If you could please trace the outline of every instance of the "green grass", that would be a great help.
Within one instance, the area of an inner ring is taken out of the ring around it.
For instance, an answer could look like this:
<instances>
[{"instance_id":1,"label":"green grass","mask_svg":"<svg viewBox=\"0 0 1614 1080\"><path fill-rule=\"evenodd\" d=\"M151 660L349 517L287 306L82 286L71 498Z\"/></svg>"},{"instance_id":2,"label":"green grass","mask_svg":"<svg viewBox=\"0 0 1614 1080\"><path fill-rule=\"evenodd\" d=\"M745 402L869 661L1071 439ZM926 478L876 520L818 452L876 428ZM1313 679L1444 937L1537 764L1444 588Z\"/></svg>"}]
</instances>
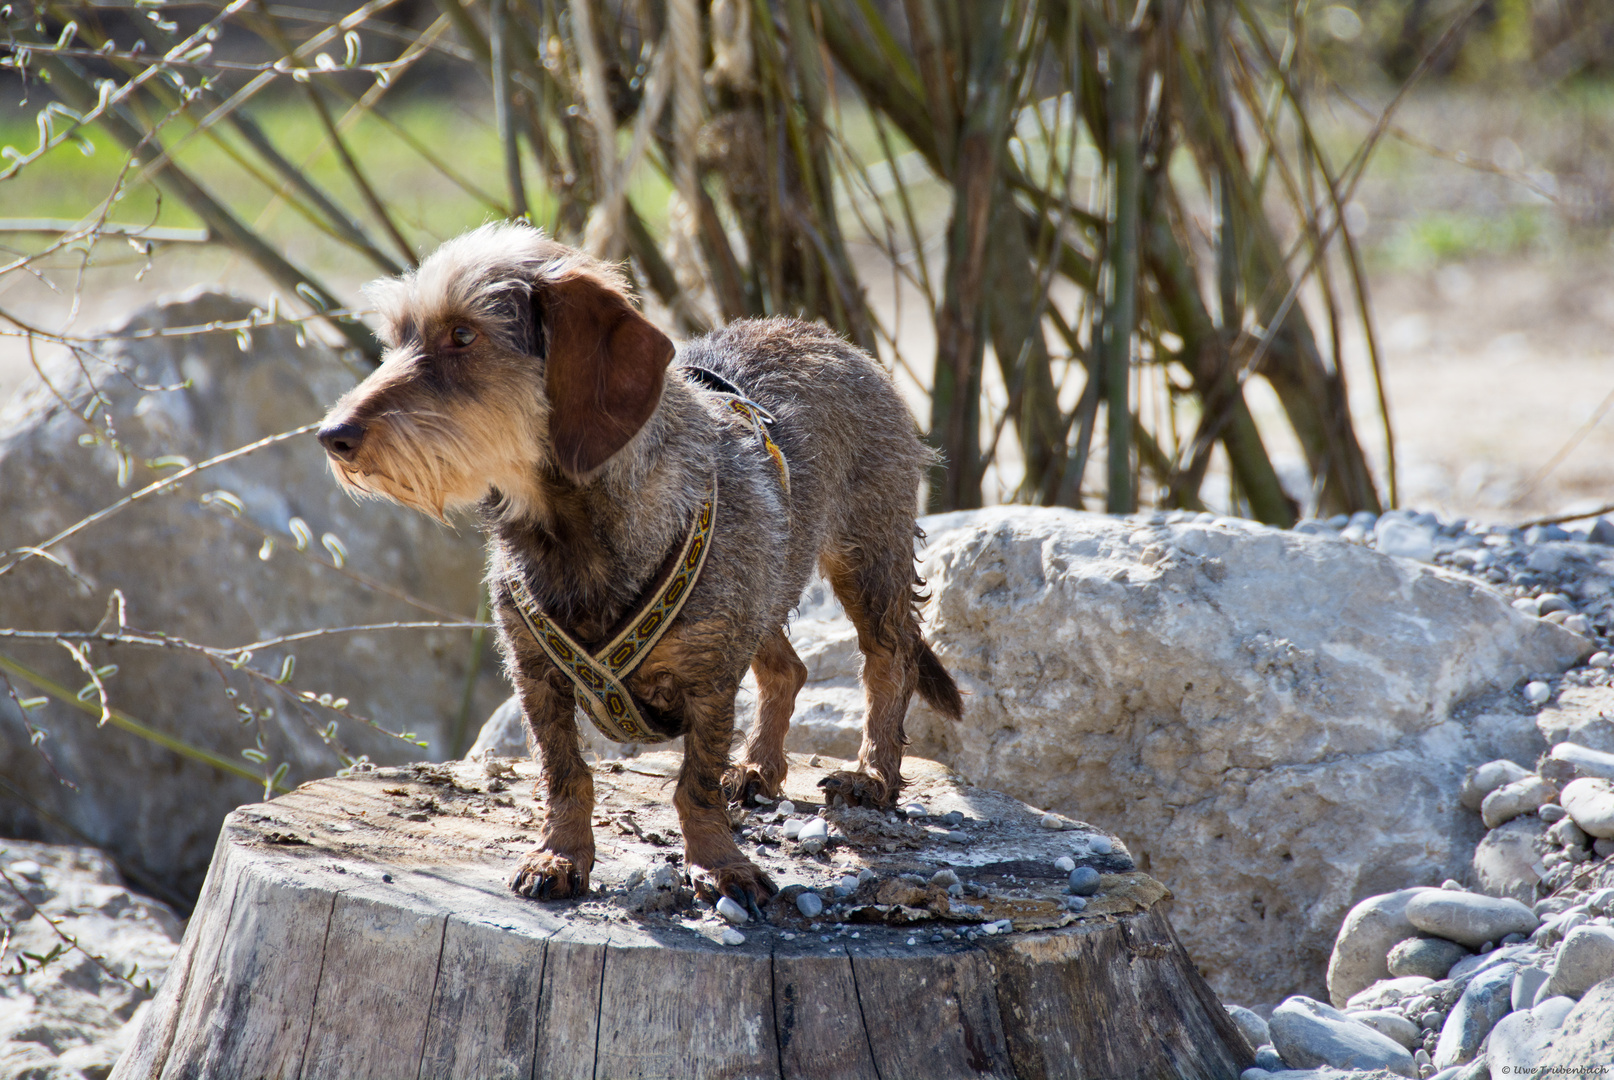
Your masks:
<instances>
[{"instance_id":1,"label":"green grass","mask_svg":"<svg viewBox=\"0 0 1614 1080\"><path fill-rule=\"evenodd\" d=\"M1429 212L1402 222L1374 254L1378 261L1393 269L1416 269L1483 256L1515 255L1526 251L1540 239L1551 224L1548 210L1541 207L1512 207L1488 214L1475 211Z\"/></svg>"}]
</instances>

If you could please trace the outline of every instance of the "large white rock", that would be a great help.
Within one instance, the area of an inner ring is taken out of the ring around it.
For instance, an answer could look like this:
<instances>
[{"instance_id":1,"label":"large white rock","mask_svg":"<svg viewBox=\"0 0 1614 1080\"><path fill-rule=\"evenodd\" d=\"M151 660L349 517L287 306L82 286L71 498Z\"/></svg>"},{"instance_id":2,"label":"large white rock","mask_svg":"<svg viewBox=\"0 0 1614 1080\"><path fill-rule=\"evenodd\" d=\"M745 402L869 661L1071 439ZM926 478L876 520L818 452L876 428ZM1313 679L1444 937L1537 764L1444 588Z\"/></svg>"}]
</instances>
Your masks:
<instances>
[{"instance_id":1,"label":"large white rock","mask_svg":"<svg viewBox=\"0 0 1614 1080\"><path fill-rule=\"evenodd\" d=\"M1118 831L1145 869L1169 883L1177 899L1173 916L1191 954L1224 999L1273 1000L1295 989L1323 994L1323 973L1340 919L1356 900L1414 883L1464 875L1481 824L1457 804L1466 769L1493 759L1533 760L1544 748L1530 716L1497 710L1459 718L1454 706L1530 674L1560 669L1588 650L1579 636L1514 611L1500 595L1455 574L1326 538L1233 523L1163 525L1064 510L1003 507L926 518L927 634L966 693L966 719L957 726L916 705L907 724L914 752L946 761L979 783ZM854 634L820 605L808 603L791 637L813 671L789 738L792 750L845 752L855 745L862 712Z\"/></svg>"},{"instance_id":2,"label":"large white rock","mask_svg":"<svg viewBox=\"0 0 1614 1080\"><path fill-rule=\"evenodd\" d=\"M219 646L241 645L294 631L476 614L484 559L474 529L452 532L415 512L379 503L356 504L333 480L312 433L206 471L169 493L145 500L70 539L53 551L82 577L84 585L42 558L0 576L0 627L90 630L103 618L113 588L123 591L129 625ZM165 454L201 460L315 420L356 379L335 353L282 327L255 329L245 352L232 331L108 342L85 362L133 462L129 488L118 487L116 457L109 448L80 445L89 390L79 365L57 357L45 369L69 409L42 383L24 389L0 410L0 550L38 542L162 475L143 463ZM290 783L332 772L342 765L322 730L336 719L335 737L351 752L385 762L446 756L467 685L473 638L465 629L342 634L259 652L258 665L277 674L282 655L297 656L291 688L349 698L349 712L417 737L406 742L176 650L95 647L94 663L119 666L108 685L112 704L155 729L255 769L239 755L262 740L268 771L287 761ZM130 878L167 896L195 893L208 863L223 816L236 805L263 798L263 784L216 772L54 701L29 718L49 735L40 747L77 791L59 784L8 695L0 691L0 834L92 842L113 854ZM247 318L253 305L212 292L138 312L119 332L145 332ZM0 650L75 690L87 680L60 646L0 641ZM490 654L475 674L472 715L479 721L508 690ZM245 507L239 520L200 505L200 496L218 489L233 493ZM273 718L244 727L236 722L236 702L275 709ZM346 545L346 573L334 569L321 539L328 533ZM354 571L432 606L423 609L348 576ZM307 523L308 553L295 552L292 518ZM267 562L258 558L267 532L276 542Z\"/></svg>"},{"instance_id":3,"label":"large white rock","mask_svg":"<svg viewBox=\"0 0 1614 1080\"><path fill-rule=\"evenodd\" d=\"M178 950L182 924L164 904L126 889L109 858L94 849L0 840L0 866L24 897L0 884L0 925L10 934L5 951L6 977L0 979L0 1077L47 1077L53 1080L106 1076L136 1030L152 989L160 986ZM24 956L44 957L63 944L56 931L77 941L81 949L70 948L42 966ZM54 931L45 919L58 921Z\"/></svg>"},{"instance_id":4,"label":"large white rock","mask_svg":"<svg viewBox=\"0 0 1614 1080\"><path fill-rule=\"evenodd\" d=\"M1324 1004L1303 996L1295 996L1287 999L1275 1009L1268 1023L1274 1045L1286 1064L1302 1069L1324 1066L1340 1069L1385 1069L1399 1076L1416 1077L1417 1073L1412 1054L1394 1039Z\"/></svg>"},{"instance_id":5,"label":"large white rock","mask_svg":"<svg viewBox=\"0 0 1614 1080\"><path fill-rule=\"evenodd\" d=\"M1337 934L1326 975L1330 999L1336 1007L1343 1007L1362 990L1391 975L1387 960L1388 954L1397 943L1417 934L1417 928L1406 918L1406 906L1411 899L1427 889L1413 888L1367 898L1359 902L1348 912Z\"/></svg>"},{"instance_id":6,"label":"large white rock","mask_svg":"<svg viewBox=\"0 0 1614 1080\"><path fill-rule=\"evenodd\" d=\"M1442 889L1424 891L1410 900L1406 908L1407 919L1421 931L1476 949L1486 942L1496 943L1509 934L1530 935L1540 924L1540 920L1527 905L1515 899L1492 897L1468 892Z\"/></svg>"}]
</instances>

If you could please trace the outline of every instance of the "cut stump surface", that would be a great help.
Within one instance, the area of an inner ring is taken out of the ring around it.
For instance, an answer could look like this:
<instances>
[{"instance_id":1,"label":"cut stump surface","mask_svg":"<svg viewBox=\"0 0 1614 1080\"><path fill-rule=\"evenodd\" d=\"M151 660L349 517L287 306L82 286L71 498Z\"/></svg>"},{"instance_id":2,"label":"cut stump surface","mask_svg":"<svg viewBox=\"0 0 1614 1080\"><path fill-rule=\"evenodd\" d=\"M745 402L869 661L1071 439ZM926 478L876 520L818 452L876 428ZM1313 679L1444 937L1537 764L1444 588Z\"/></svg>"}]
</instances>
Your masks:
<instances>
[{"instance_id":1,"label":"cut stump surface","mask_svg":"<svg viewBox=\"0 0 1614 1080\"><path fill-rule=\"evenodd\" d=\"M846 762L793 757L786 789L797 822L825 816L830 838L818 853L784 835L791 818L768 806L733 816L740 846L782 886L764 915L732 929L712 908L708 882L682 867L682 843L670 800L680 755L663 751L597 767L593 891L581 901L543 903L516 897L505 881L537 830L536 766L507 759L380 769L310 783L273 802L240 808L228 818L181 953L113 1077L492 1078L947 1078L1237 1078L1251 1052L1166 922L1167 889L1140 872L1114 837L972 786L939 764L909 757L903 812L824 808L817 781ZM1099 890L1078 913L1068 910L1062 855L1100 871ZM809 920L798 897L813 889L825 910Z\"/></svg>"}]
</instances>

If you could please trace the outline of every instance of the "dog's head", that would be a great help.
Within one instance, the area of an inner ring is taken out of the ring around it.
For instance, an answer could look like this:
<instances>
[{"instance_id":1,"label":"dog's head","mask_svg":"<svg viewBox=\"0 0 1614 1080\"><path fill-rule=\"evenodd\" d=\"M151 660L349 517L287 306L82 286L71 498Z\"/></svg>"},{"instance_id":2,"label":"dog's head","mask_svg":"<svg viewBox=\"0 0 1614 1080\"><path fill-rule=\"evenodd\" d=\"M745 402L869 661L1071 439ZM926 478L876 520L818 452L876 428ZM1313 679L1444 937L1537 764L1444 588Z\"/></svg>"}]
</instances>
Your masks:
<instances>
[{"instance_id":1,"label":"dog's head","mask_svg":"<svg viewBox=\"0 0 1614 1080\"><path fill-rule=\"evenodd\" d=\"M383 320L377 333L387 347L380 367L332 407L318 434L339 480L354 493L387 498L439 518L497 495L511 509L531 504L539 475L554 469L580 482L590 479L640 431L659 405L666 369L674 353L672 342L634 308L622 272L521 224L489 224L445 243L412 273L374 283L365 290Z\"/></svg>"}]
</instances>

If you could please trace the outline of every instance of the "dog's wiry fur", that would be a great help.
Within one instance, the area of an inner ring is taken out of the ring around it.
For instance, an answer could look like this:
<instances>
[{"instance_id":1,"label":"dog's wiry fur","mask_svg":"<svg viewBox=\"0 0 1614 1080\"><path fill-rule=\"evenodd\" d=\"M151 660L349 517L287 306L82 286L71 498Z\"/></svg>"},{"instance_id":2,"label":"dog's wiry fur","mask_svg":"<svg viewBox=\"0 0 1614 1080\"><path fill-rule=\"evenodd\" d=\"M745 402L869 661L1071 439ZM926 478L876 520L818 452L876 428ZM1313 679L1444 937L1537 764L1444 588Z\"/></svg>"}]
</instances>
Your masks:
<instances>
[{"instance_id":1,"label":"dog's wiry fur","mask_svg":"<svg viewBox=\"0 0 1614 1080\"><path fill-rule=\"evenodd\" d=\"M541 843L517 869L511 885L526 896L565 897L585 892L594 858L592 781L581 747L572 686L525 631L508 590L509 575L522 575L540 606L578 640L595 648L620 628L683 537L715 471L719 490L716 526L702 576L673 626L626 682L653 725L684 738L684 762L674 794L690 862L713 872L721 892L754 905L773 885L735 846L724 801L778 795L787 770L783 741L806 671L782 629L816 564L858 629L868 710L858 769L829 778L827 790L856 804L891 805L900 790L904 716L913 691L955 719L962 710L957 688L919 633L913 549L915 492L929 456L888 376L868 357L826 329L785 318L740 322L689 343L675 365L672 344L633 308L620 273L525 226L493 224L448 242L411 274L372 286L387 350L382 367L334 406L320 433L339 479L356 493L392 499L438 518L475 507L490 536L489 578L503 653L543 767L547 796ZM778 418L772 434L791 467L789 493L749 427L680 372L683 364L710 368L733 382ZM758 716L738 763L730 765L736 691L748 666L761 689Z\"/></svg>"}]
</instances>

